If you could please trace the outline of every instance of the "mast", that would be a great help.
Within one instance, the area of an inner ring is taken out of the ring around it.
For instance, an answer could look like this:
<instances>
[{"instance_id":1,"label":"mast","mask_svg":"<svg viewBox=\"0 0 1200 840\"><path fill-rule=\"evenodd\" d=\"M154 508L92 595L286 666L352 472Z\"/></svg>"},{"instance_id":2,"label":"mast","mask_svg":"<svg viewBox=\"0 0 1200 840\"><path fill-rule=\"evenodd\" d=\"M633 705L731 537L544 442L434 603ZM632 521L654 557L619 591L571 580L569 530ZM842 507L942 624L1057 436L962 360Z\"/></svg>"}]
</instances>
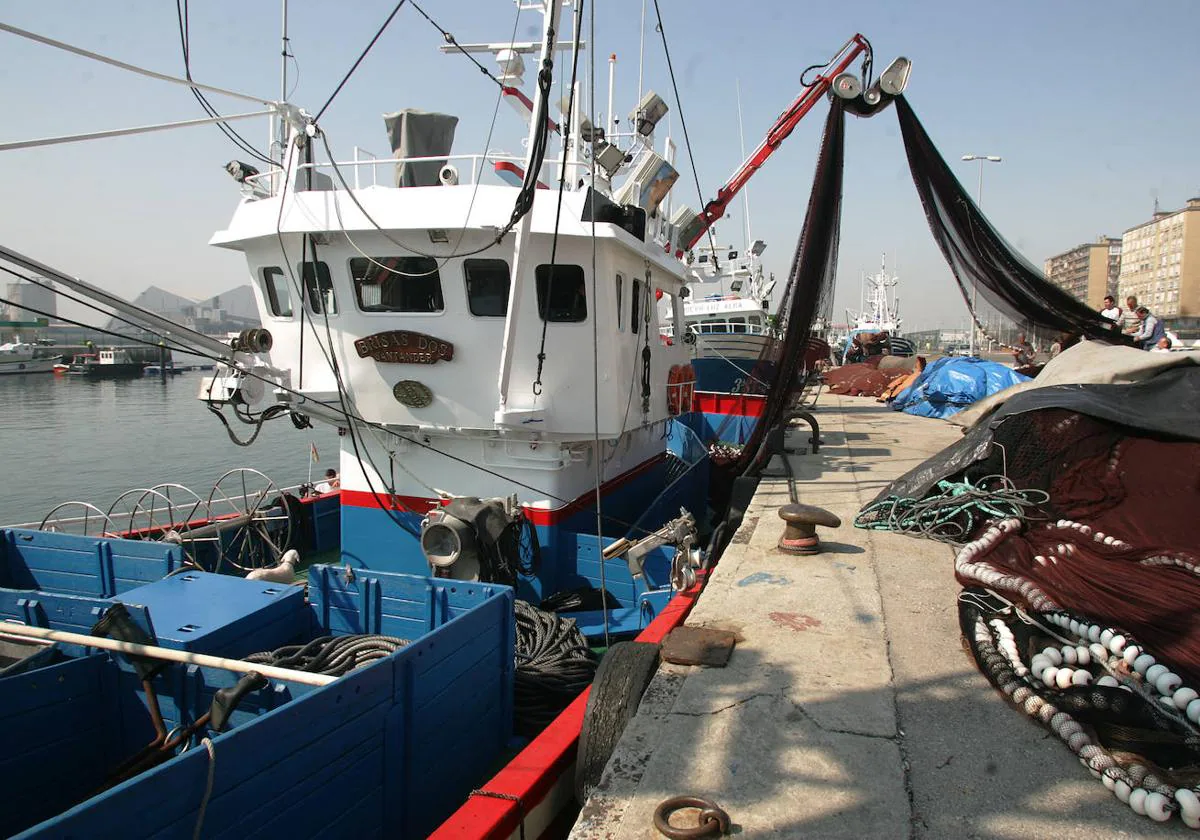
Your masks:
<instances>
[{"instance_id":1,"label":"mast","mask_svg":"<svg viewBox=\"0 0 1200 840\"><path fill-rule=\"evenodd\" d=\"M532 207L515 226L512 272L499 369L497 423L505 422L508 411L511 375L521 313L518 293L524 282L532 219L534 212ZM561 5L560 0L543 0L543 13L545 24L543 45L538 67L552 67L554 54L557 44ZM533 164L533 156L538 132L545 131L547 127L538 120L544 95L540 84L536 89L532 105L527 146L529 153L525 163L527 171Z\"/></svg>"}]
</instances>

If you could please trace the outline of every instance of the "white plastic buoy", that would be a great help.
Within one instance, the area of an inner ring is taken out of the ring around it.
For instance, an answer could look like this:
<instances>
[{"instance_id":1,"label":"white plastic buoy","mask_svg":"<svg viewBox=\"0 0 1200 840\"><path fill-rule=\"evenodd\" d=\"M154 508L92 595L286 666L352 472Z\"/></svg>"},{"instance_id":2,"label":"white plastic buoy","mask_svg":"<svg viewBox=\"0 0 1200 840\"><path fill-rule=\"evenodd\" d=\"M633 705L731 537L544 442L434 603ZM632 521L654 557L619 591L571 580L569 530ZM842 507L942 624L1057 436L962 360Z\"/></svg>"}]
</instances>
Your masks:
<instances>
[{"instance_id":1,"label":"white plastic buoy","mask_svg":"<svg viewBox=\"0 0 1200 840\"><path fill-rule=\"evenodd\" d=\"M1075 671L1069 667L1065 667L1057 670L1055 677L1055 681L1058 688L1063 689L1070 687L1072 682Z\"/></svg>"},{"instance_id":2,"label":"white plastic buoy","mask_svg":"<svg viewBox=\"0 0 1200 840\"><path fill-rule=\"evenodd\" d=\"M1108 643L1108 649L1111 650L1114 655L1121 655L1127 643L1126 636L1118 634L1113 636Z\"/></svg>"},{"instance_id":3,"label":"white plastic buoy","mask_svg":"<svg viewBox=\"0 0 1200 840\"><path fill-rule=\"evenodd\" d=\"M1120 683L1116 678L1110 675L1103 675L1096 681L1096 685L1106 687L1119 687Z\"/></svg>"},{"instance_id":4,"label":"white plastic buoy","mask_svg":"<svg viewBox=\"0 0 1200 840\"><path fill-rule=\"evenodd\" d=\"M1062 661L1066 664L1071 665L1077 664L1078 659L1078 654L1074 646L1065 646L1061 648Z\"/></svg>"},{"instance_id":5,"label":"white plastic buoy","mask_svg":"<svg viewBox=\"0 0 1200 840\"><path fill-rule=\"evenodd\" d=\"M1088 647L1079 646L1075 648L1076 654L1076 660L1080 665L1085 666L1091 664L1092 656L1091 652Z\"/></svg>"},{"instance_id":6,"label":"white plastic buoy","mask_svg":"<svg viewBox=\"0 0 1200 840\"><path fill-rule=\"evenodd\" d=\"M1145 814L1153 820L1157 822L1164 822L1170 818L1171 812L1168 807L1169 803L1166 797L1157 791L1148 793L1144 805Z\"/></svg>"},{"instance_id":7,"label":"white plastic buoy","mask_svg":"<svg viewBox=\"0 0 1200 840\"><path fill-rule=\"evenodd\" d=\"M1136 645L1131 645L1126 647L1122 654L1124 661L1128 664L1132 666L1138 657L1143 654L1140 647Z\"/></svg>"},{"instance_id":8,"label":"white plastic buoy","mask_svg":"<svg viewBox=\"0 0 1200 840\"><path fill-rule=\"evenodd\" d=\"M1147 684L1155 684L1161 675L1168 673L1169 669L1165 666L1161 664L1155 664L1147 668L1144 674Z\"/></svg>"},{"instance_id":9,"label":"white plastic buoy","mask_svg":"<svg viewBox=\"0 0 1200 840\"><path fill-rule=\"evenodd\" d=\"M1155 687L1158 692L1168 698L1172 698L1175 691L1181 687L1182 680L1178 675L1169 671L1159 676L1155 683Z\"/></svg>"},{"instance_id":10,"label":"white plastic buoy","mask_svg":"<svg viewBox=\"0 0 1200 840\"><path fill-rule=\"evenodd\" d=\"M1045 668L1041 677L1046 686L1052 688L1056 687L1056 682L1057 674L1059 669L1055 666L1052 665Z\"/></svg>"},{"instance_id":11,"label":"white plastic buoy","mask_svg":"<svg viewBox=\"0 0 1200 840\"><path fill-rule=\"evenodd\" d=\"M1200 698L1200 693L1189 687L1184 687L1176 690L1173 695L1172 699L1177 708L1185 711L1192 702Z\"/></svg>"},{"instance_id":12,"label":"white plastic buoy","mask_svg":"<svg viewBox=\"0 0 1200 840\"><path fill-rule=\"evenodd\" d=\"M1089 645L1088 649L1094 661L1102 663L1108 660L1108 651L1098 643L1094 643Z\"/></svg>"},{"instance_id":13,"label":"white plastic buoy","mask_svg":"<svg viewBox=\"0 0 1200 840\"><path fill-rule=\"evenodd\" d=\"M1142 654L1134 661L1133 666L1134 670L1140 674L1145 674L1148 669L1156 663L1156 659L1152 655L1146 654Z\"/></svg>"},{"instance_id":14,"label":"white plastic buoy","mask_svg":"<svg viewBox=\"0 0 1200 840\"><path fill-rule=\"evenodd\" d=\"M1058 648L1052 647L1047 647L1042 651L1042 655L1049 660L1051 664L1057 666L1063 664L1063 657Z\"/></svg>"},{"instance_id":15,"label":"white plastic buoy","mask_svg":"<svg viewBox=\"0 0 1200 840\"><path fill-rule=\"evenodd\" d=\"M1075 686L1083 686L1088 685L1091 681L1091 674L1087 670L1079 669L1072 675L1072 684Z\"/></svg>"},{"instance_id":16,"label":"white plastic buoy","mask_svg":"<svg viewBox=\"0 0 1200 840\"><path fill-rule=\"evenodd\" d=\"M1186 710L1187 717L1194 723L1200 723L1200 698L1189 703Z\"/></svg>"},{"instance_id":17,"label":"white plastic buoy","mask_svg":"<svg viewBox=\"0 0 1200 840\"><path fill-rule=\"evenodd\" d=\"M1113 791L1116 797L1122 802L1128 804L1133 788L1127 783L1119 779L1115 784Z\"/></svg>"},{"instance_id":18,"label":"white plastic buoy","mask_svg":"<svg viewBox=\"0 0 1200 840\"><path fill-rule=\"evenodd\" d=\"M1087 631L1088 639L1092 642L1099 642L1102 630L1102 628L1093 624L1088 627Z\"/></svg>"},{"instance_id":19,"label":"white plastic buoy","mask_svg":"<svg viewBox=\"0 0 1200 840\"><path fill-rule=\"evenodd\" d=\"M1139 787L1135 789L1130 793L1128 803L1132 810L1139 815L1146 816L1145 805L1148 793L1145 789Z\"/></svg>"},{"instance_id":20,"label":"white plastic buoy","mask_svg":"<svg viewBox=\"0 0 1200 840\"><path fill-rule=\"evenodd\" d=\"M1175 798L1179 805L1181 817L1189 828L1200 828L1200 799L1192 789L1181 787L1175 791Z\"/></svg>"}]
</instances>

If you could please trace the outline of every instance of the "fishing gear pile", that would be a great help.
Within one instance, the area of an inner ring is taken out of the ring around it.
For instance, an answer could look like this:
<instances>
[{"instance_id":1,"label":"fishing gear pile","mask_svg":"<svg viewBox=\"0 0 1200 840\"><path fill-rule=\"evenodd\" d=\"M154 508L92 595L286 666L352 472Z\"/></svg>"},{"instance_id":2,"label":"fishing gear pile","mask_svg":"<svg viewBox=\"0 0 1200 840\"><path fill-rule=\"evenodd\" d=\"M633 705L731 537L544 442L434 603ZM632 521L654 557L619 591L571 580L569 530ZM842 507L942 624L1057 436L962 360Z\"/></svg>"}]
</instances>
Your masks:
<instances>
[{"instance_id":1,"label":"fishing gear pile","mask_svg":"<svg viewBox=\"0 0 1200 840\"><path fill-rule=\"evenodd\" d=\"M1178 815L1190 828L1200 828L1200 528L1194 511L1200 509L1200 424L1200 367L1186 365L1131 385L1082 385L1036 389L1016 394L951 446L895 481L861 511L856 524L960 543L953 570L965 590L959 605L962 632L980 669L1007 700L1056 735L1116 797L1139 814L1161 822Z\"/></svg>"},{"instance_id":2,"label":"fishing gear pile","mask_svg":"<svg viewBox=\"0 0 1200 840\"><path fill-rule=\"evenodd\" d=\"M519 736L532 737L542 730L578 696L593 680L598 663L573 619L560 617L519 600L515 602L516 632L516 666L514 684L514 729Z\"/></svg>"}]
</instances>

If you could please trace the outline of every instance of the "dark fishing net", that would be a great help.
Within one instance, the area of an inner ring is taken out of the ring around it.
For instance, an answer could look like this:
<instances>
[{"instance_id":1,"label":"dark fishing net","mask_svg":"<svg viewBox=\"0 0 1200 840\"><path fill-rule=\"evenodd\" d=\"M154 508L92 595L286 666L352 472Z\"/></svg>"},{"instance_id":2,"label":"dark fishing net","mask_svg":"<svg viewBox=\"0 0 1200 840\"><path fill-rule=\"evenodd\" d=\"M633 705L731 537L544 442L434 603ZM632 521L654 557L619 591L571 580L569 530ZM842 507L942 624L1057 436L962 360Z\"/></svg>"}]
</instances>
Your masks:
<instances>
[{"instance_id":1,"label":"dark fishing net","mask_svg":"<svg viewBox=\"0 0 1200 840\"><path fill-rule=\"evenodd\" d=\"M767 396L764 411L745 446L735 458L716 465L730 476L740 475L769 456L761 450L767 431L777 426L790 405L799 374L803 369L813 323L822 307L830 308L837 261L841 214L844 155L844 108L841 100L834 98L826 123L804 223L778 309L778 337L767 343L754 371L761 384L758 390Z\"/></svg>"},{"instance_id":2,"label":"dark fishing net","mask_svg":"<svg viewBox=\"0 0 1200 840\"><path fill-rule=\"evenodd\" d=\"M972 287L977 288L980 299L1014 322L1031 327L1084 336L1109 343L1131 344L1130 339L1122 335L1112 322L1051 283L1008 244L983 215L946 164L904 97L896 97L895 106L914 183L919 194L933 235L948 262L964 299L970 308ZM976 306L974 317L980 329L985 329Z\"/></svg>"}]
</instances>

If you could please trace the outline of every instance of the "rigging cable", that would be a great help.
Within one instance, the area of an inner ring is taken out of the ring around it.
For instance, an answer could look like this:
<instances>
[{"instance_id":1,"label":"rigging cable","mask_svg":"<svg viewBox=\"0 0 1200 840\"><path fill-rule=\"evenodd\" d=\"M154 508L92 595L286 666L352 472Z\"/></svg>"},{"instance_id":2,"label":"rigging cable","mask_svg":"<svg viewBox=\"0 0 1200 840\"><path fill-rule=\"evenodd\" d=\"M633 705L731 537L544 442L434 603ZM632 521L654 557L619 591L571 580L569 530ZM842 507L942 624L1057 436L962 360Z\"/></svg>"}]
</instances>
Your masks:
<instances>
[{"instance_id":1,"label":"rigging cable","mask_svg":"<svg viewBox=\"0 0 1200 840\"><path fill-rule=\"evenodd\" d=\"M428 272L410 273L383 265L363 251L351 237L345 225L340 212L340 202L335 194L334 201L334 209L341 231L352 248L371 263L395 275L410 277L421 277L435 274L452 259L471 255L492 248L496 243L491 241L482 249L462 255L458 250L466 236L467 231L483 174L482 163L479 173L474 173L472 194L466 211L463 227L459 229L458 238L450 255L436 257L421 253L405 246L395 240L382 229L357 201L354 202L369 222L391 242L401 248L433 260L436 266ZM484 146L485 151L490 147L503 95L503 89L497 95L490 124ZM349 188L337 167L325 131L321 135L331 165L334 169L346 192L350 192ZM518 4L510 39L510 49L513 47L522 9Z\"/></svg>"},{"instance_id":2,"label":"rigging cable","mask_svg":"<svg viewBox=\"0 0 1200 840\"><path fill-rule=\"evenodd\" d=\"M314 123L318 122L364 59L382 35L407 0L399 0L387 18L361 53L313 119Z\"/></svg>"},{"instance_id":3,"label":"rigging cable","mask_svg":"<svg viewBox=\"0 0 1200 840\"><path fill-rule=\"evenodd\" d=\"M589 188L588 199L590 203L592 298L596 310L592 317L593 363L593 451L596 517L597 556L599 560L601 602L605 647L611 647L606 572L607 561L604 557L603 522L601 485L603 480L602 449L600 439L599 396L599 351L598 328L599 315L597 275L596 190ZM589 104L595 103L595 52L593 48L589 56ZM589 8L589 40L595 45L595 3ZM589 157L590 184L596 184L596 157L592 153ZM617 316L619 322L621 313L618 309ZM625 435L623 426L619 435Z\"/></svg>"},{"instance_id":4,"label":"rigging cable","mask_svg":"<svg viewBox=\"0 0 1200 840\"><path fill-rule=\"evenodd\" d=\"M424 18L440 32L447 43L454 47L476 65L480 71L499 86L502 92L507 87L485 67L459 44L452 34L443 28L435 21L413 0L411 4ZM521 4L517 3L519 13Z\"/></svg>"},{"instance_id":5,"label":"rigging cable","mask_svg":"<svg viewBox=\"0 0 1200 840\"><path fill-rule=\"evenodd\" d=\"M192 78L190 63L190 22L188 6L188 0L176 0L177 14L186 79L190 82ZM238 148L262 162L275 166L276 162L260 152L235 130L225 124L218 122L217 126ZM193 86L191 92L204 111L211 117L216 118L221 116L198 88Z\"/></svg>"},{"instance_id":6,"label":"rigging cable","mask_svg":"<svg viewBox=\"0 0 1200 840\"><path fill-rule=\"evenodd\" d=\"M580 44L583 0L579 0L575 8L572 69L568 107L562 129L563 145L563 159L560 165L559 183L554 226L551 243L549 267L544 302L539 298L539 304L542 326L535 381L532 386L532 391L535 396L542 394L542 375L546 354L545 350L548 324L550 320L555 276L556 258L564 193L567 174L567 150L572 142L579 143L578 138L570 137L570 132L575 104L575 94ZM548 137L548 129L542 124L538 136ZM593 248L595 241L593 220ZM593 310L597 304L593 296ZM542 101L544 105L547 98L544 94ZM595 327L596 312L592 318ZM593 289L595 276L593 271Z\"/></svg>"},{"instance_id":7,"label":"rigging cable","mask_svg":"<svg viewBox=\"0 0 1200 840\"><path fill-rule=\"evenodd\" d=\"M670 76L683 131L687 150L701 207L706 203L700 184L687 126L677 85L663 24L658 0L653 1L658 22L657 29L661 37ZM717 250L711 223L706 230L709 238L715 264Z\"/></svg>"}]
</instances>

